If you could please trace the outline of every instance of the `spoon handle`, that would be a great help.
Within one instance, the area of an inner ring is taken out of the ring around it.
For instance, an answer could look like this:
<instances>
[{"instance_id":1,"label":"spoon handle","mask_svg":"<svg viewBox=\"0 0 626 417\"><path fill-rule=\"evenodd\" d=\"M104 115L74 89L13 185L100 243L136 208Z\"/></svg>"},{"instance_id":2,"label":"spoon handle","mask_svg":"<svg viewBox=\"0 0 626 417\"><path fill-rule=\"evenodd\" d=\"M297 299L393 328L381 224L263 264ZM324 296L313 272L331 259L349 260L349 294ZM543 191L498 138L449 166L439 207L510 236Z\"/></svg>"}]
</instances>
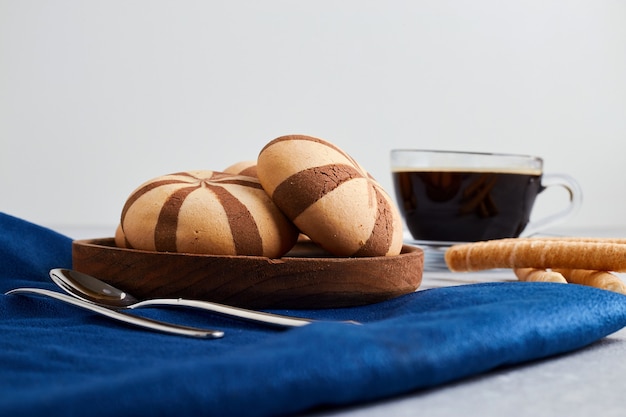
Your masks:
<instances>
[{"instance_id":1,"label":"spoon handle","mask_svg":"<svg viewBox=\"0 0 626 417\"><path fill-rule=\"evenodd\" d=\"M168 323L128 314L106 308L63 294L53 291L37 288L19 288L8 291L4 294L8 295L12 294L41 295L56 299L73 305L108 317L120 321L137 326L167 333L199 338L220 338L225 334L221 331L202 329Z\"/></svg>"},{"instance_id":2,"label":"spoon handle","mask_svg":"<svg viewBox=\"0 0 626 417\"><path fill-rule=\"evenodd\" d=\"M307 325L315 321L311 319L293 317L251 310L211 302L196 300L177 298L170 299L151 299L138 302L127 307L132 309L151 306L183 306L201 309L221 314L227 316L235 317L246 320L256 322L282 327L299 327Z\"/></svg>"}]
</instances>

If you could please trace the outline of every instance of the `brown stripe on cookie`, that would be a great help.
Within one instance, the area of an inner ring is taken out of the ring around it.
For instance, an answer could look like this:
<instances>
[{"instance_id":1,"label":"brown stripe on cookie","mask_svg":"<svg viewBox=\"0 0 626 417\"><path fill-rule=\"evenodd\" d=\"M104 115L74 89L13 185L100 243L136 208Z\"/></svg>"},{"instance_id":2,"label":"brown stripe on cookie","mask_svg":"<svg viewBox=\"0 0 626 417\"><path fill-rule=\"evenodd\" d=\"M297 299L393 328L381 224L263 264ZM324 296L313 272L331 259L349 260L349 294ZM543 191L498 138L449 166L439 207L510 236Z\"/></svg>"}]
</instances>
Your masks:
<instances>
[{"instance_id":1,"label":"brown stripe on cookie","mask_svg":"<svg viewBox=\"0 0 626 417\"><path fill-rule=\"evenodd\" d=\"M208 185L208 189L215 193L218 199L221 203L226 213L232 235L235 248L237 254L263 254L263 248L262 240L259 229L252 215L248 209L242 202L223 187Z\"/></svg>"},{"instance_id":2,"label":"brown stripe on cookie","mask_svg":"<svg viewBox=\"0 0 626 417\"><path fill-rule=\"evenodd\" d=\"M388 253L392 243L394 233L392 208L377 187L373 186L376 195L377 207L377 214L373 229L368 239L365 243L353 256L357 257L370 256L373 254L383 254Z\"/></svg>"},{"instance_id":3,"label":"brown stripe on cookie","mask_svg":"<svg viewBox=\"0 0 626 417\"><path fill-rule=\"evenodd\" d=\"M314 137L303 135L287 135L275 139L265 145L261 151L261 153L267 148L271 146L276 143L286 141L307 141L319 143L328 147L345 156L349 159L352 160L344 151L332 144L322 139Z\"/></svg>"},{"instance_id":4,"label":"brown stripe on cookie","mask_svg":"<svg viewBox=\"0 0 626 417\"><path fill-rule=\"evenodd\" d=\"M310 206L341 185L346 182L356 178L363 178L363 175L353 167L342 164L332 164L323 166L306 169L299 172L287 178L277 186L273 193L272 198L276 204L292 221Z\"/></svg>"},{"instance_id":5,"label":"brown stripe on cookie","mask_svg":"<svg viewBox=\"0 0 626 417\"><path fill-rule=\"evenodd\" d=\"M210 180L214 183L226 184L239 185L259 189L263 189L260 183L255 178L238 175L229 174L221 173L214 173Z\"/></svg>"},{"instance_id":6,"label":"brown stripe on cookie","mask_svg":"<svg viewBox=\"0 0 626 417\"><path fill-rule=\"evenodd\" d=\"M173 252L177 252L176 235L180 209L186 198L190 193L198 189L199 185L196 186L186 187L175 191L164 203L162 207L155 227L154 236L156 251Z\"/></svg>"},{"instance_id":7,"label":"brown stripe on cookie","mask_svg":"<svg viewBox=\"0 0 626 417\"><path fill-rule=\"evenodd\" d=\"M121 223L122 231L124 226L124 222L127 212L132 205L142 196L148 192L152 190L161 186L172 184L186 183L188 182L180 180L172 179L163 180L151 182L134 191L132 195L128 199L125 204L122 210L121 217Z\"/></svg>"},{"instance_id":8,"label":"brown stripe on cookie","mask_svg":"<svg viewBox=\"0 0 626 417\"><path fill-rule=\"evenodd\" d=\"M298 140L315 142L327 145L333 149L337 149L336 147L324 140L315 137L304 135L286 135L277 138L271 141L265 145L261 152L270 146L275 143L286 141L296 141Z\"/></svg>"},{"instance_id":9,"label":"brown stripe on cookie","mask_svg":"<svg viewBox=\"0 0 626 417\"><path fill-rule=\"evenodd\" d=\"M204 178L202 178L197 176L189 172L179 172L171 174L167 175L169 176L182 176L191 178L199 180Z\"/></svg>"},{"instance_id":10,"label":"brown stripe on cookie","mask_svg":"<svg viewBox=\"0 0 626 417\"><path fill-rule=\"evenodd\" d=\"M248 167L240 171L239 174L240 175L252 177L257 177L257 167L255 164L254 166Z\"/></svg>"},{"instance_id":11,"label":"brown stripe on cookie","mask_svg":"<svg viewBox=\"0 0 626 417\"><path fill-rule=\"evenodd\" d=\"M278 142L289 141L308 141L318 143L327 147L333 150L343 156L349 161L360 171L360 166L357 161L344 151L340 148L331 143L319 138L303 135L286 135L273 140L264 147L261 152L272 145Z\"/></svg>"}]
</instances>

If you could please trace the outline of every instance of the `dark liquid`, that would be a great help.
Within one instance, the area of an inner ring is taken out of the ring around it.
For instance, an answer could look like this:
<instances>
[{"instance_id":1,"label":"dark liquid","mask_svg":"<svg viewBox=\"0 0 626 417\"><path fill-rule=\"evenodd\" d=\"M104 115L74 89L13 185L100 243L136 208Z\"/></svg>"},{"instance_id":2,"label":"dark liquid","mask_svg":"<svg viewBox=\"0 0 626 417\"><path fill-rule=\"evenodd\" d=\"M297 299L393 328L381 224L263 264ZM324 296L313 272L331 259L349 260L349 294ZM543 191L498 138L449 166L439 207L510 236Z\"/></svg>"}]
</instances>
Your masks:
<instances>
[{"instance_id":1,"label":"dark liquid","mask_svg":"<svg viewBox=\"0 0 626 417\"><path fill-rule=\"evenodd\" d=\"M542 189L540 175L524 173L446 172L427 171L425 172L393 172L393 178L396 196L400 210L405 217L408 228L415 239L437 241L474 241L518 236L527 225L536 196Z\"/></svg>"}]
</instances>

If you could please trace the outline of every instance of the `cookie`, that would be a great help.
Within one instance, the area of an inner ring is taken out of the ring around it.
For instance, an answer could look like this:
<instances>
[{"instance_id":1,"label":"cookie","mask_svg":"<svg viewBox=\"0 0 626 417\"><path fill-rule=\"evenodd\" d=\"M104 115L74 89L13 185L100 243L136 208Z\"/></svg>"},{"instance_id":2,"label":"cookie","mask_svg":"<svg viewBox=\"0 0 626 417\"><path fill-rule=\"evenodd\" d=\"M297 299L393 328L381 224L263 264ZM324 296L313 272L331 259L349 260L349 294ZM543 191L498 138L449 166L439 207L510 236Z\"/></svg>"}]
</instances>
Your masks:
<instances>
[{"instance_id":1,"label":"cookie","mask_svg":"<svg viewBox=\"0 0 626 417\"><path fill-rule=\"evenodd\" d=\"M298 236L298 230L280 211L265 192L256 178L213 171L188 171L158 177L144 183L130 194L122 211L120 236L124 236L126 247L144 250L200 254L265 256L271 258L280 257L292 248Z\"/></svg>"},{"instance_id":2,"label":"cookie","mask_svg":"<svg viewBox=\"0 0 626 417\"><path fill-rule=\"evenodd\" d=\"M241 161L236 163L229 166L223 170L223 172L232 174L249 176L253 177L257 177L256 161Z\"/></svg>"},{"instance_id":3,"label":"cookie","mask_svg":"<svg viewBox=\"0 0 626 417\"><path fill-rule=\"evenodd\" d=\"M260 183L275 203L300 230L323 248L337 256L391 256L400 254L402 246L402 222L398 209L388 194L354 159L336 146L324 140L304 135L293 135L280 137L268 143L260 152L257 162L257 173Z\"/></svg>"}]
</instances>

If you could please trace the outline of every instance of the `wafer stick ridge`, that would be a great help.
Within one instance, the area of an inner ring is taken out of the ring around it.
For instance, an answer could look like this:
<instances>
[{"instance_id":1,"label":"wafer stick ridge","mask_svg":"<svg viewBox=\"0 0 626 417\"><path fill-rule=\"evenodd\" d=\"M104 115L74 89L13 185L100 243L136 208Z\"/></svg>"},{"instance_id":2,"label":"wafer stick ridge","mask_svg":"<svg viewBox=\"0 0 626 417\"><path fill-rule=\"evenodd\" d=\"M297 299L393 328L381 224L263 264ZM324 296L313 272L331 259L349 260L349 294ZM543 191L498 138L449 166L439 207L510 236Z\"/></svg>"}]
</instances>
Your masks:
<instances>
[{"instance_id":1,"label":"wafer stick ridge","mask_svg":"<svg viewBox=\"0 0 626 417\"><path fill-rule=\"evenodd\" d=\"M567 282L576 284L585 285L626 294L626 286L622 280L617 276L607 271L583 270L561 269L557 269L554 271L561 274L566 278Z\"/></svg>"},{"instance_id":2,"label":"wafer stick ridge","mask_svg":"<svg viewBox=\"0 0 626 417\"><path fill-rule=\"evenodd\" d=\"M513 271L520 281L531 282L547 282L562 283L566 284L567 281L562 274L556 271L549 271L544 269L530 268L517 268Z\"/></svg>"}]
</instances>

